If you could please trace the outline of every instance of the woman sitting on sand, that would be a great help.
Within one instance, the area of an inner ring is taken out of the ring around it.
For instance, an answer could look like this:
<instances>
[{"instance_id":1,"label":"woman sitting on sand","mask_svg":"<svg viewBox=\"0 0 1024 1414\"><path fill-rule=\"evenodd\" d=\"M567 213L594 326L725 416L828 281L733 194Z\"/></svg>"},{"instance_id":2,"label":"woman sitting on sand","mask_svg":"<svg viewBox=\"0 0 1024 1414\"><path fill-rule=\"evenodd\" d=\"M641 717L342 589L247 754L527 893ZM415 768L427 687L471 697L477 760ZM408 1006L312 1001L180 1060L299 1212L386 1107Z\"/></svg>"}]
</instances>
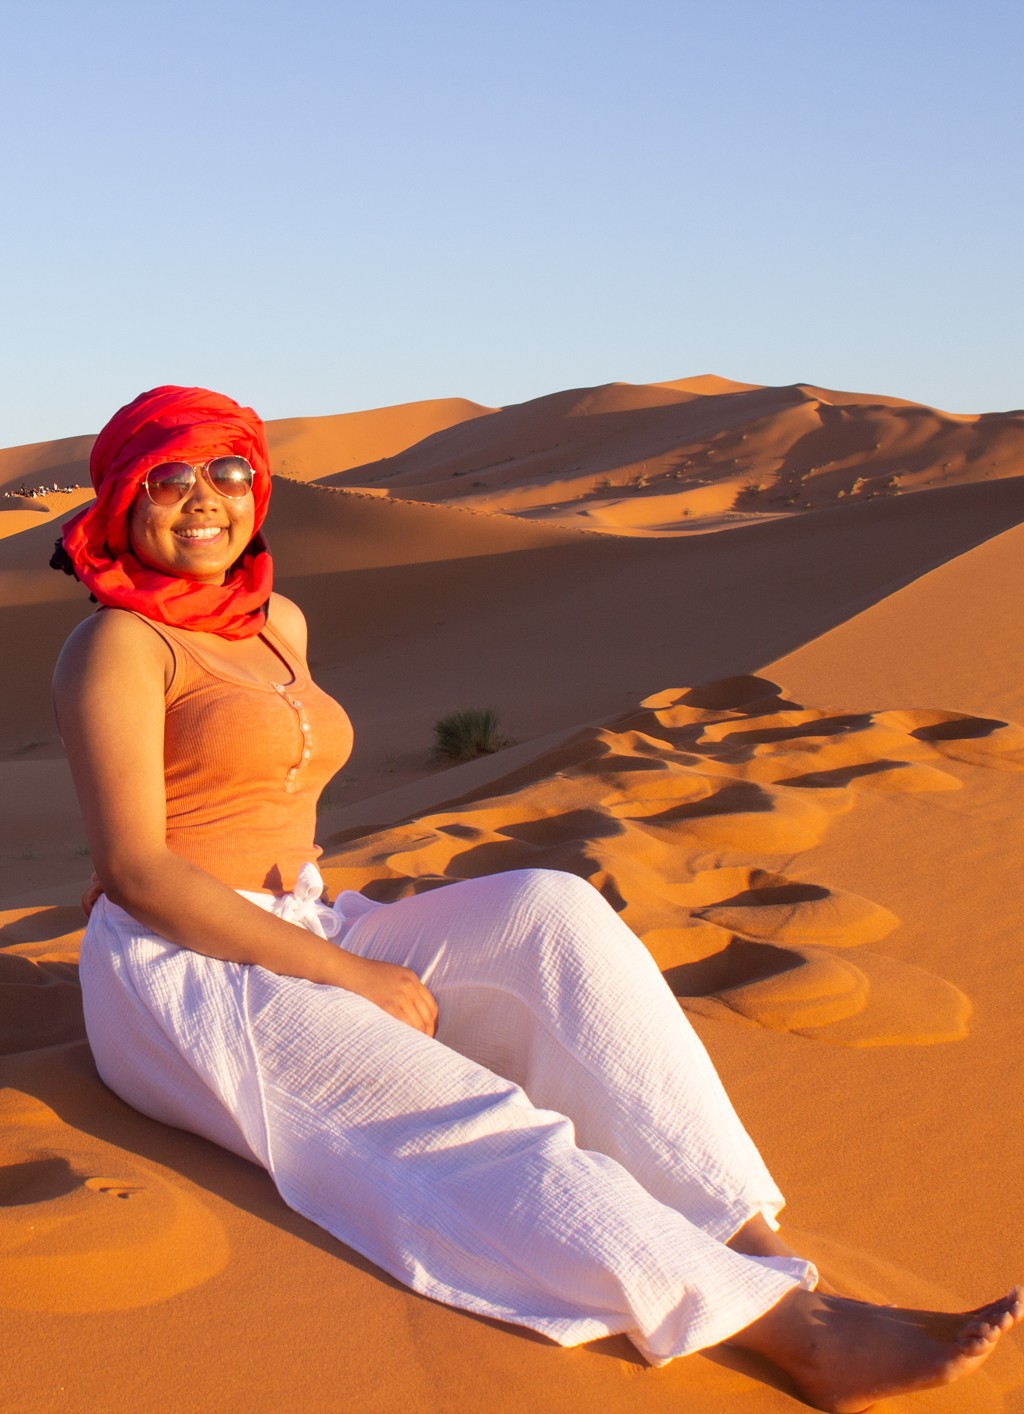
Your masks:
<instances>
[{"instance_id":1,"label":"woman sitting on sand","mask_svg":"<svg viewBox=\"0 0 1024 1414\"><path fill-rule=\"evenodd\" d=\"M842 1299L816 1289L817 1275L774 1231L782 1197L734 1112L707 1056L646 950L593 887L571 875L533 869L460 882L383 906L348 891L329 907L313 860L316 798L351 750L347 715L308 678L305 622L297 606L271 591L271 559L261 533L271 486L264 426L253 412L207 390L162 387L123 407L98 436L90 462L97 500L65 525L63 559L102 606L68 638L55 673L56 703L98 878L80 961L88 1035L102 1079L137 1110L203 1136L266 1167L286 1202L420 1293L474 1312L533 1328L567 1347L623 1331L653 1364L724 1341L761 1353L785 1370L814 1407L858 1411L880 1396L946 1383L980 1363L1024 1309L1019 1292L963 1315L909 1312Z\"/></svg>"}]
</instances>

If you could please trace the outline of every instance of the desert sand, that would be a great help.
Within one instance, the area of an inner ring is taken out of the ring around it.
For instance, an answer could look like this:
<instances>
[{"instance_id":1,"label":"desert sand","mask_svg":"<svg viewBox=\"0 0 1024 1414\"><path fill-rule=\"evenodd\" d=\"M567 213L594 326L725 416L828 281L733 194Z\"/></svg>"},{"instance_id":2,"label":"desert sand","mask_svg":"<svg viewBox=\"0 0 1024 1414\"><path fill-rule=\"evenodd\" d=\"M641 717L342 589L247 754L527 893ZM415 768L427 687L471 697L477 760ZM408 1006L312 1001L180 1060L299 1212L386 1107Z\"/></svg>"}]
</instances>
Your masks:
<instances>
[{"instance_id":1,"label":"desert sand","mask_svg":"<svg viewBox=\"0 0 1024 1414\"><path fill-rule=\"evenodd\" d=\"M356 753L325 793L320 832L327 883L385 898L524 863L567 869L591 879L641 936L703 1039L788 1199L782 1230L848 1295L959 1310L1001 1293L1024 1275L1023 1146L1017 1081L1024 987L1017 876L1024 849L1024 494L1024 413L956 415L888 398L811 387L759 388L711 377L568 391L502 410L455 399L269 425L278 480L269 528L279 586L309 613L314 675L350 709ZM133 1113L98 1081L84 1036L75 967L83 920L77 901L92 867L48 701L51 665L65 635L90 609L82 589L45 566L60 520L89 493L0 500L0 613L4 629L0 709L0 1151L4 1407L13 1411L476 1410L780 1412L803 1408L782 1376L736 1352L714 1351L648 1371L623 1337L571 1352L417 1298L284 1207L265 1174L237 1158ZM1023 1414L1024 1343L1014 1334L968 1383L892 1401L884 1409ZM444 711L492 705L512 743L493 755L448 768L430 761L431 725ZM0 451L0 489L87 483L88 436Z\"/></svg>"}]
</instances>

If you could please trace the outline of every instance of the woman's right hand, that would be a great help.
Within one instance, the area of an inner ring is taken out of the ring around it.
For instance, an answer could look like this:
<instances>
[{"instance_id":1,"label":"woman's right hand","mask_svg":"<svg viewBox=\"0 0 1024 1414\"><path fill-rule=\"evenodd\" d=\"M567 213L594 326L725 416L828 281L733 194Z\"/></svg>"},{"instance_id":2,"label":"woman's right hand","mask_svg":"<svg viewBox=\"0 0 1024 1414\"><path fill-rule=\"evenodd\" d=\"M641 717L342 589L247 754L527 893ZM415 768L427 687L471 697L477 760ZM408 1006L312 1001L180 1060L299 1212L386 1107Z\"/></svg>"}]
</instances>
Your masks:
<instances>
[{"instance_id":1,"label":"woman's right hand","mask_svg":"<svg viewBox=\"0 0 1024 1414\"><path fill-rule=\"evenodd\" d=\"M344 988L366 998L390 1015L431 1037L435 1035L438 1015L438 1006L433 996L415 972L404 966L360 957L350 953L343 953L345 961L343 978L339 982Z\"/></svg>"},{"instance_id":2,"label":"woman's right hand","mask_svg":"<svg viewBox=\"0 0 1024 1414\"><path fill-rule=\"evenodd\" d=\"M87 920L90 916L94 906L104 891L103 886L97 874L93 872L89 885L80 899L81 908Z\"/></svg>"}]
</instances>

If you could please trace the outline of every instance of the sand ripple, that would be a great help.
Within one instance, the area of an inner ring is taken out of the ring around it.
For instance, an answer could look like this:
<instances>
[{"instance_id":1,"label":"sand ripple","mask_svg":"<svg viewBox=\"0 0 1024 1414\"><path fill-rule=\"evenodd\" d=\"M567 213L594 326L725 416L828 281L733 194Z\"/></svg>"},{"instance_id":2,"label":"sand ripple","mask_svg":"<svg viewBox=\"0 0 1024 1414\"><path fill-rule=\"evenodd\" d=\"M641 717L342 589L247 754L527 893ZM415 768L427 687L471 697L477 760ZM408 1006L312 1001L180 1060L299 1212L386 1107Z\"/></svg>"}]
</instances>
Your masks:
<instances>
[{"instance_id":1,"label":"sand ripple","mask_svg":"<svg viewBox=\"0 0 1024 1414\"><path fill-rule=\"evenodd\" d=\"M775 860L799 870L799 856L822 841L834 816L854 809L860 794L958 791L961 782L942 766L944 757L1011 771L1024 768L1024 732L1014 724L947 711L913 710L852 713L794 703L768 679L748 676L654 694L610 727L590 728L508 780L505 791L456 803L442 811L356 841L337 841L324 866L333 887L360 887L376 898L389 899L493 871L537 866L570 870L591 881L644 940L682 1005L693 1011L841 1045L870 1046L952 1041L966 1036L972 1003L962 990L926 969L867 949L890 935L900 920L870 899L778 871Z\"/></svg>"}]
</instances>

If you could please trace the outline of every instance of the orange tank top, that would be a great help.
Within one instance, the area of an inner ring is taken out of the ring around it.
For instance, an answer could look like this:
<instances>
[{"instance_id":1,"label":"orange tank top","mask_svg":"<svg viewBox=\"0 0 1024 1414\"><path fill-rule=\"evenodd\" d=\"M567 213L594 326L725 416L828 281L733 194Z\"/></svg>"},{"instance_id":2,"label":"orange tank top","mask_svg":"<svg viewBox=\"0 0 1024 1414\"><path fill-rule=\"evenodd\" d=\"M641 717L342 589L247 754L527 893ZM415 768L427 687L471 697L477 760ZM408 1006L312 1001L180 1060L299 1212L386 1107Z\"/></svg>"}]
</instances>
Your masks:
<instances>
[{"instance_id":1,"label":"orange tank top","mask_svg":"<svg viewBox=\"0 0 1024 1414\"><path fill-rule=\"evenodd\" d=\"M204 660L188 632L145 620L167 643L174 659L173 677L166 693L165 762L168 848L234 888L279 893L291 890L302 863L316 860L322 851L314 844L317 799L327 782L348 758L352 744L352 726L343 708L312 682L305 663L268 622L262 635L283 661L280 682L262 683L235 678Z\"/></svg>"}]
</instances>

